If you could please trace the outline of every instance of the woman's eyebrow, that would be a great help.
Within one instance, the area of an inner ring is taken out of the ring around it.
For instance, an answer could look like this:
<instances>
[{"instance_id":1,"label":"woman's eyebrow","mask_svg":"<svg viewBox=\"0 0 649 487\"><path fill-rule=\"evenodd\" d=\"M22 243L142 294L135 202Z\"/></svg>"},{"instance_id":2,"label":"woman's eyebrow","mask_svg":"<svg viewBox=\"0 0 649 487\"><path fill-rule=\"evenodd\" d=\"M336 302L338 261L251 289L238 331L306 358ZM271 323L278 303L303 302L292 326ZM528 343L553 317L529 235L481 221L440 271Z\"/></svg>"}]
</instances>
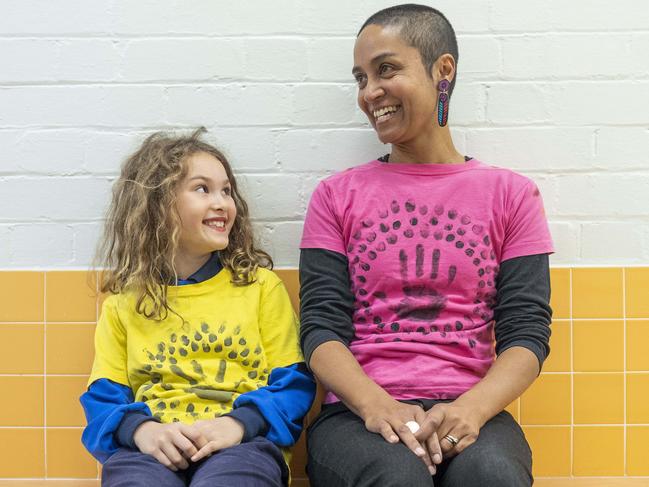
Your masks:
<instances>
[{"instance_id":1,"label":"woman's eyebrow","mask_svg":"<svg viewBox=\"0 0 649 487\"><path fill-rule=\"evenodd\" d=\"M377 64L388 58L396 55L396 53L392 52L385 52L377 55L373 58L371 59L370 64ZM357 72L362 72L362 69L358 66L354 66L352 69L352 73L353 75L359 73Z\"/></svg>"}]
</instances>

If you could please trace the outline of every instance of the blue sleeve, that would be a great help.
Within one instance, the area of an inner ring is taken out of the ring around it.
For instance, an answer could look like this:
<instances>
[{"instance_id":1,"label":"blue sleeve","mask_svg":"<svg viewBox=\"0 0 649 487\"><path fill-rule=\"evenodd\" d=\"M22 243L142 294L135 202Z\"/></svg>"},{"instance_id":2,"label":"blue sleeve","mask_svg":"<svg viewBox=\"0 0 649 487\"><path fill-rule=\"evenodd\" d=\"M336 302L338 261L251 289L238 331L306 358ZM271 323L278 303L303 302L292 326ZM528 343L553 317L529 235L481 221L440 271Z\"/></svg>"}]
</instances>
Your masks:
<instances>
[{"instance_id":1,"label":"blue sleeve","mask_svg":"<svg viewBox=\"0 0 649 487\"><path fill-rule=\"evenodd\" d=\"M99 379L92 383L86 392L79 398L86 415L87 425L82 434L82 442L88 451L98 460L103 463L119 448L120 444L117 440L115 435L125 416L134 417L133 413L140 417L145 416L144 420L148 420L152 413L144 402L134 402L133 394L130 388L106 379ZM134 421L130 421L129 428ZM141 419L137 425L141 424Z\"/></svg>"},{"instance_id":2,"label":"blue sleeve","mask_svg":"<svg viewBox=\"0 0 649 487\"><path fill-rule=\"evenodd\" d=\"M285 367L279 367L272 370L269 378L268 385L259 389L242 394L234 401L234 409L229 415L242 422L245 430L244 441L260 435L265 435L267 439L279 446L290 446L296 443L302 431L302 422L303 418L309 410L315 397L316 385L313 377L303 362Z\"/></svg>"}]
</instances>

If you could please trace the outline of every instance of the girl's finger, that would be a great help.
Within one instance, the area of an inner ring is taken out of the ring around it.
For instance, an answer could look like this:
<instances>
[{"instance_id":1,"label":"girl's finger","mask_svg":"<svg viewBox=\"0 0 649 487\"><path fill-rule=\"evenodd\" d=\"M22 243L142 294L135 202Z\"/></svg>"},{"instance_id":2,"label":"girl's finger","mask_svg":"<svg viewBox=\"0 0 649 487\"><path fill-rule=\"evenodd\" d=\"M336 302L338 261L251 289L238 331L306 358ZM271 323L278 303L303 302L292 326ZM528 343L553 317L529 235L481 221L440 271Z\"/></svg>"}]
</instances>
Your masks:
<instances>
[{"instance_id":1,"label":"girl's finger","mask_svg":"<svg viewBox=\"0 0 649 487\"><path fill-rule=\"evenodd\" d=\"M171 461L173 465L179 469L186 469L189 465L187 461L180 453L177 448L173 443L169 442L170 443L164 443L160 448L166 457Z\"/></svg>"},{"instance_id":2,"label":"girl's finger","mask_svg":"<svg viewBox=\"0 0 649 487\"><path fill-rule=\"evenodd\" d=\"M208 442L203 433L198 429L188 425L182 424L179 428L180 432L194 444L197 450L205 446Z\"/></svg>"},{"instance_id":3,"label":"girl's finger","mask_svg":"<svg viewBox=\"0 0 649 487\"><path fill-rule=\"evenodd\" d=\"M173 445L182 453L185 458L190 458L197 453L198 450L192 441L185 436L180 430L173 436L172 441Z\"/></svg>"},{"instance_id":4,"label":"girl's finger","mask_svg":"<svg viewBox=\"0 0 649 487\"><path fill-rule=\"evenodd\" d=\"M178 469L170 460L161 450L157 450L150 454L160 463L174 472L178 470Z\"/></svg>"},{"instance_id":5,"label":"girl's finger","mask_svg":"<svg viewBox=\"0 0 649 487\"><path fill-rule=\"evenodd\" d=\"M197 462L217 451L218 451L219 447L216 441L210 441L199 450L196 454L191 457L192 462Z\"/></svg>"}]
</instances>

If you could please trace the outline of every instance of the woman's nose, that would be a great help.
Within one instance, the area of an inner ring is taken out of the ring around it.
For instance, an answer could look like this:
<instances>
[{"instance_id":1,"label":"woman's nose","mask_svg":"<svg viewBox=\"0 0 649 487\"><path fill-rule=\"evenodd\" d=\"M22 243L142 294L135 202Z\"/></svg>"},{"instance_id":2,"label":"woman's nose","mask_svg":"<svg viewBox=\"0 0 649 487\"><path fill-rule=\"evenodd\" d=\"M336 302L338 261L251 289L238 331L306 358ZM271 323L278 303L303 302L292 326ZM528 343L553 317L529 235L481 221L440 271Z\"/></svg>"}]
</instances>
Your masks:
<instances>
[{"instance_id":1,"label":"woman's nose","mask_svg":"<svg viewBox=\"0 0 649 487\"><path fill-rule=\"evenodd\" d=\"M365 102L371 102L379 98L385 94L385 93L379 82L372 82L368 81L363 94Z\"/></svg>"}]
</instances>

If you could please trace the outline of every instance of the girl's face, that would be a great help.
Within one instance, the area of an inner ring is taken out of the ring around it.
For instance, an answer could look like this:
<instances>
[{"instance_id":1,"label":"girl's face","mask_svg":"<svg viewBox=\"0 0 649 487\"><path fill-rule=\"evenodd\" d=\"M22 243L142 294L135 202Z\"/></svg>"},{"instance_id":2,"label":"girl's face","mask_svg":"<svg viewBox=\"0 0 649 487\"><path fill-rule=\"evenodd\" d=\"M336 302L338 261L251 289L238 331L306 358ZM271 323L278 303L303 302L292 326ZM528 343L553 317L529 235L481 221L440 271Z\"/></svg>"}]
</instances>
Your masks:
<instances>
[{"instance_id":1,"label":"girl's face","mask_svg":"<svg viewBox=\"0 0 649 487\"><path fill-rule=\"evenodd\" d=\"M354 51L354 66L352 72L358 84L358 92L357 101L360 108L366 115L376 131L381 142L394 144L405 143L432 130L436 111L436 83L427 73L417 49L406 44L400 37L396 28L369 25L361 32L356 41Z\"/></svg>"},{"instance_id":2,"label":"girl's face","mask_svg":"<svg viewBox=\"0 0 649 487\"><path fill-rule=\"evenodd\" d=\"M236 215L236 208L227 174L221 162L212 155L204 152L200 152L190 156L186 162L188 171L185 177L179 184L177 191L177 210L179 214L181 223L179 242L179 253L193 257L202 257L216 250L221 250L227 247L229 240L229 234L234 223Z\"/></svg>"}]
</instances>

